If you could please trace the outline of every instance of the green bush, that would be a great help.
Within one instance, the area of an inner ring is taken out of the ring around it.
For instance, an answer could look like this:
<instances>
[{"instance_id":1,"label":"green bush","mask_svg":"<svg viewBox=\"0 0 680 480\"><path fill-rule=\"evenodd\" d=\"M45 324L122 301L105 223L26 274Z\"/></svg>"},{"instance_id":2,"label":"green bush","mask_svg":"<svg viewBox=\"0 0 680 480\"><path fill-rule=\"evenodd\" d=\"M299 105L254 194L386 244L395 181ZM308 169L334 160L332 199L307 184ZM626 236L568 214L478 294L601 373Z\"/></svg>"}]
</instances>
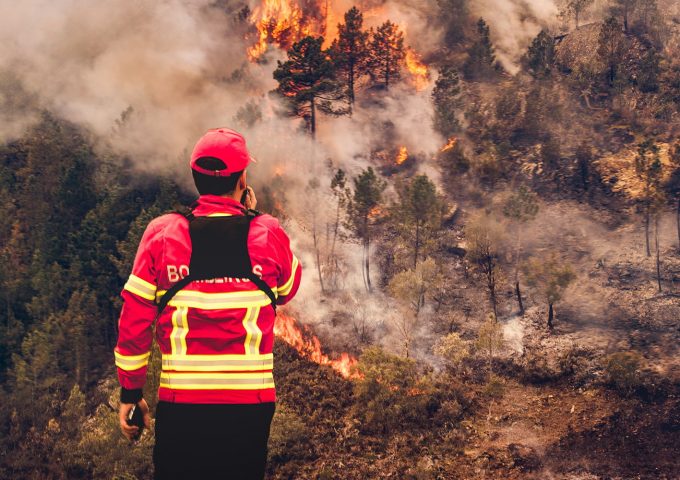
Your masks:
<instances>
[{"instance_id":1,"label":"green bush","mask_svg":"<svg viewBox=\"0 0 680 480\"><path fill-rule=\"evenodd\" d=\"M398 357L385 352L380 347L375 346L366 349L359 358L358 370L362 378L355 383L354 391L355 397L354 415L361 423L361 429L366 432L385 434L390 431L424 425L429 421L428 406L430 402L432 386L430 380L420 376L415 363L412 359Z\"/></svg>"},{"instance_id":2,"label":"green bush","mask_svg":"<svg viewBox=\"0 0 680 480\"><path fill-rule=\"evenodd\" d=\"M626 396L632 394L635 389L641 385L640 369L643 363L643 357L638 353L634 351L628 351L626 352L617 352L607 357L605 365L605 370L609 384Z\"/></svg>"}]
</instances>

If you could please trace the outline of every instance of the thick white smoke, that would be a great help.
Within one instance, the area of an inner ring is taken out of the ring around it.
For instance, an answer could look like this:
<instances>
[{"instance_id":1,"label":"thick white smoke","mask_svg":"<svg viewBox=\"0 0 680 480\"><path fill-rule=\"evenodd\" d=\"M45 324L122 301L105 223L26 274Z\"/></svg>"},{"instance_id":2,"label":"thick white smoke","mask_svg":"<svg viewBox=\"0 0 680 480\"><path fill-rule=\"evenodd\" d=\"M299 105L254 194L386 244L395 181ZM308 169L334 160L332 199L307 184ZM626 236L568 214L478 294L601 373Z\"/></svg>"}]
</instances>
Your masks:
<instances>
[{"instance_id":1,"label":"thick white smoke","mask_svg":"<svg viewBox=\"0 0 680 480\"><path fill-rule=\"evenodd\" d=\"M262 63L249 63L246 53L248 43L226 8L229 2L219 2L221 9L211 0L111 0L103 3L83 0L30 0L0 4L0 83L3 89L0 141L17 137L35 117L36 108L44 108L89 130L102 149L109 148L128 157L139 171L174 173L179 182L189 186L188 151L204 130L217 126L234 126L234 115L248 100L260 106L263 119L250 128L241 128L258 163L248 171L255 187L265 185L276 173L285 176L287 184L285 210L290 219L287 224L296 251L305 265L302 301L297 302L305 321L320 322L334 309L346 306L320 302L312 235L315 227L320 235L332 219L334 210L329 187L332 170L341 166L350 178L367 166L376 142L382 149L403 145L423 159L430 159L444 141L431 128L430 89L416 93L412 86L393 87L388 94L373 92L352 118L319 117L316 143L300 130L300 120L279 116L280 107L267 94L277 85L271 76L278 59L285 59L285 53L272 48ZM375 13L366 16L365 27L376 26L388 19L406 29L408 43L423 52L437 45L437 35L424 35L429 32L427 18L437 3L424 0L419 2L374 2ZM351 299L363 306L357 310L374 319L385 307L377 297L364 298L361 270L361 246L351 242L339 246L343 259L342 285ZM384 145L384 130L389 122L395 145ZM318 192L311 192L307 185L314 180L319 183ZM377 264L373 269L375 283L378 277ZM341 14L329 22L342 22Z\"/></svg>"},{"instance_id":2,"label":"thick white smoke","mask_svg":"<svg viewBox=\"0 0 680 480\"><path fill-rule=\"evenodd\" d=\"M555 25L559 11L556 0L539 0L535 1L519 0L471 0L470 5L470 11L476 17L483 17L490 27L492 40L496 49L497 57L505 69L514 75L519 69L519 61L527 47L541 30Z\"/></svg>"}]
</instances>

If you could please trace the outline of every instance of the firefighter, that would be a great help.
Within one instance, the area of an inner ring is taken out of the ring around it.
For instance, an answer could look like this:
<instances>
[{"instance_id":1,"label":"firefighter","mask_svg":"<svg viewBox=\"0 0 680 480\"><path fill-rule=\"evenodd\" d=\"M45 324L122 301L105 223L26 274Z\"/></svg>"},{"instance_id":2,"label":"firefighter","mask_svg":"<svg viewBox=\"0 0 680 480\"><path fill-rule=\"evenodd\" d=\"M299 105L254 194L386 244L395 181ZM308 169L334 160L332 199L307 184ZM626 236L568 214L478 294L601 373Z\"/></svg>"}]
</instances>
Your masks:
<instances>
[{"instance_id":1,"label":"firefighter","mask_svg":"<svg viewBox=\"0 0 680 480\"><path fill-rule=\"evenodd\" d=\"M221 128L208 131L197 143L191 155L190 165L199 197L190 215L166 214L151 221L142 237L131 274L121 293L124 301L119 321L119 335L114 354L121 388L119 416L122 433L131 440L140 432L136 426L128 425L127 418L134 405L141 410L146 428L150 425L149 407L142 397L151 350L154 320L156 339L162 356L156 415L153 459L156 479L263 479L270 426L274 412L275 388L272 374L275 308L294 298L300 284L301 264L291 251L289 239L275 218L255 212L257 201L254 191L247 183L246 168L251 161L244 138L233 130Z\"/></svg>"}]
</instances>

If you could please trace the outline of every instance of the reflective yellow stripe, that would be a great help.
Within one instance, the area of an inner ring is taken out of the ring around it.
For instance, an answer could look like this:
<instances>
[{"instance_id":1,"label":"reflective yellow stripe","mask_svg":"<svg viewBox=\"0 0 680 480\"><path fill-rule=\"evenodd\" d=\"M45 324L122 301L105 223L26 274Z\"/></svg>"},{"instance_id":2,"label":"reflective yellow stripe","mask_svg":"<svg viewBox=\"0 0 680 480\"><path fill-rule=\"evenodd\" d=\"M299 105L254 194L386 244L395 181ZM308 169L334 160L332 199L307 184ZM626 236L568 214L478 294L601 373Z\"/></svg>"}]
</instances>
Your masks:
<instances>
[{"instance_id":1,"label":"reflective yellow stripe","mask_svg":"<svg viewBox=\"0 0 680 480\"><path fill-rule=\"evenodd\" d=\"M232 292L227 292L211 293L188 290L181 290L173 298L168 305L176 307L183 307L196 308L210 310L234 308L242 308L261 307L271 304L270 300L265 293L259 290ZM156 296L160 299L166 291L158 291Z\"/></svg>"},{"instance_id":2,"label":"reflective yellow stripe","mask_svg":"<svg viewBox=\"0 0 680 480\"><path fill-rule=\"evenodd\" d=\"M244 343L245 353L251 355L259 353L259 348L262 336L262 333L257 324L257 320L259 316L260 307L255 307L247 309L247 310L242 323L246 332L246 338Z\"/></svg>"},{"instance_id":3,"label":"reflective yellow stripe","mask_svg":"<svg viewBox=\"0 0 680 480\"><path fill-rule=\"evenodd\" d=\"M297 270L299 266L299 262L296 256L293 254L293 258L291 270L291 275L289 279L283 285L278 288L278 294L284 296L289 294L292 289L294 282Z\"/></svg>"},{"instance_id":4,"label":"reflective yellow stripe","mask_svg":"<svg viewBox=\"0 0 680 480\"><path fill-rule=\"evenodd\" d=\"M164 355L162 359L162 370L201 372L256 371L273 370L273 354L255 355L249 355L234 354L230 355Z\"/></svg>"},{"instance_id":5,"label":"reflective yellow stripe","mask_svg":"<svg viewBox=\"0 0 680 480\"><path fill-rule=\"evenodd\" d=\"M274 388L274 381L272 372L246 373L187 373L167 372L161 372L160 381L160 387L175 389L208 390L253 390Z\"/></svg>"},{"instance_id":6,"label":"reflective yellow stripe","mask_svg":"<svg viewBox=\"0 0 680 480\"><path fill-rule=\"evenodd\" d=\"M208 217L226 217L233 216L233 214L220 212L215 212L217 213L213 213L206 216Z\"/></svg>"},{"instance_id":7,"label":"reflective yellow stripe","mask_svg":"<svg viewBox=\"0 0 680 480\"><path fill-rule=\"evenodd\" d=\"M148 364L148 360L150 356L150 352L144 354L131 356L127 355L123 355L116 351L114 351L115 358L115 362L116 366L122 369L127 371L136 370L145 366Z\"/></svg>"},{"instance_id":8,"label":"reflective yellow stripe","mask_svg":"<svg viewBox=\"0 0 680 480\"><path fill-rule=\"evenodd\" d=\"M185 307L178 307L172 314L171 318L173 327L170 336L171 350L173 354L183 355L187 353L186 338L189 329L187 315L189 310Z\"/></svg>"},{"instance_id":9,"label":"reflective yellow stripe","mask_svg":"<svg viewBox=\"0 0 680 480\"><path fill-rule=\"evenodd\" d=\"M124 289L129 291L145 299L153 301L156 296L156 286L134 275L130 275L124 287Z\"/></svg>"}]
</instances>

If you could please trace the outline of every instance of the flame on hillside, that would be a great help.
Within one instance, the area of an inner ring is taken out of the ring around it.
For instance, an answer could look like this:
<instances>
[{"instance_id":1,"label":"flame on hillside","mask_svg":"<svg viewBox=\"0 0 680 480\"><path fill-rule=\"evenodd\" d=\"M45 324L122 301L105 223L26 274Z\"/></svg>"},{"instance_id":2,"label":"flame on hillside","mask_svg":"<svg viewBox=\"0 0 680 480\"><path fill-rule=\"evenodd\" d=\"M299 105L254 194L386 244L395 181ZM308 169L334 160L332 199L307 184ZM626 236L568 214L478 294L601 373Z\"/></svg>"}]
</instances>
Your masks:
<instances>
[{"instance_id":1,"label":"flame on hillside","mask_svg":"<svg viewBox=\"0 0 680 480\"><path fill-rule=\"evenodd\" d=\"M331 2L323 3L319 0L299 3L299 0L262 0L261 4L254 9L250 19L258 31L257 42L247 49L248 58L252 61L256 61L266 52L268 44L274 44L284 49L288 49L296 42L307 36L324 36L324 47L329 47L337 37L337 23L343 21L344 12L334 11ZM405 65L416 91L421 91L427 87L429 80L429 73L428 68L412 48L408 47L405 50ZM378 6L364 11L365 18L370 17L381 18L385 17L385 10ZM402 31L406 32L406 25L401 25Z\"/></svg>"},{"instance_id":2,"label":"flame on hillside","mask_svg":"<svg viewBox=\"0 0 680 480\"><path fill-rule=\"evenodd\" d=\"M401 146L403 147L400 147L399 151L395 160L396 165L400 165L404 163L407 160L408 156L408 152L406 146Z\"/></svg>"},{"instance_id":3,"label":"flame on hillside","mask_svg":"<svg viewBox=\"0 0 680 480\"><path fill-rule=\"evenodd\" d=\"M441 148L440 152L443 153L448 151L452 149L456 146L458 140L455 136L450 138L445 146Z\"/></svg>"},{"instance_id":4,"label":"flame on hillside","mask_svg":"<svg viewBox=\"0 0 680 480\"><path fill-rule=\"evenodd\" d=\"M322 31L314 27L295 0L263 0L262 4L255 8L250 18L259 32L259 37L257 42L246 51L251 61L257 60L265 53L268 44L275 44L282 48L289 48L292 44L309 35L320 35Z\"/></svg>"},{"instance_id":5,"label":"flame on hillside","mask_svg":"<svg viewBox=\"0 0 680 480\"><path fill-rule=\"evenodd\" d=\"M405 61L407 69L411 75L413 83L417 91L422 91L427 87L429 79L429 74L427 66L421 61L419 56L412 48L406 48Z\"/></svg>"},{"instance_id":6,"label":"flame on hillside","mask_svg":"<svg viewBox=\"0 0 680 480\"><path fill-rule=\"evenodd\" d=\"M359 374L352 369L357 363L357 359L343 352L338 360L331 360L328 356L322 353L320 342L318 338L305 329L305 331L299 327L295 318L279 312L275 320L274 331L275 335L281 338L298 351L304 357L320 365L327 365L335 370L345 378L360 378Z\"/></svg>"}]
</instances>

